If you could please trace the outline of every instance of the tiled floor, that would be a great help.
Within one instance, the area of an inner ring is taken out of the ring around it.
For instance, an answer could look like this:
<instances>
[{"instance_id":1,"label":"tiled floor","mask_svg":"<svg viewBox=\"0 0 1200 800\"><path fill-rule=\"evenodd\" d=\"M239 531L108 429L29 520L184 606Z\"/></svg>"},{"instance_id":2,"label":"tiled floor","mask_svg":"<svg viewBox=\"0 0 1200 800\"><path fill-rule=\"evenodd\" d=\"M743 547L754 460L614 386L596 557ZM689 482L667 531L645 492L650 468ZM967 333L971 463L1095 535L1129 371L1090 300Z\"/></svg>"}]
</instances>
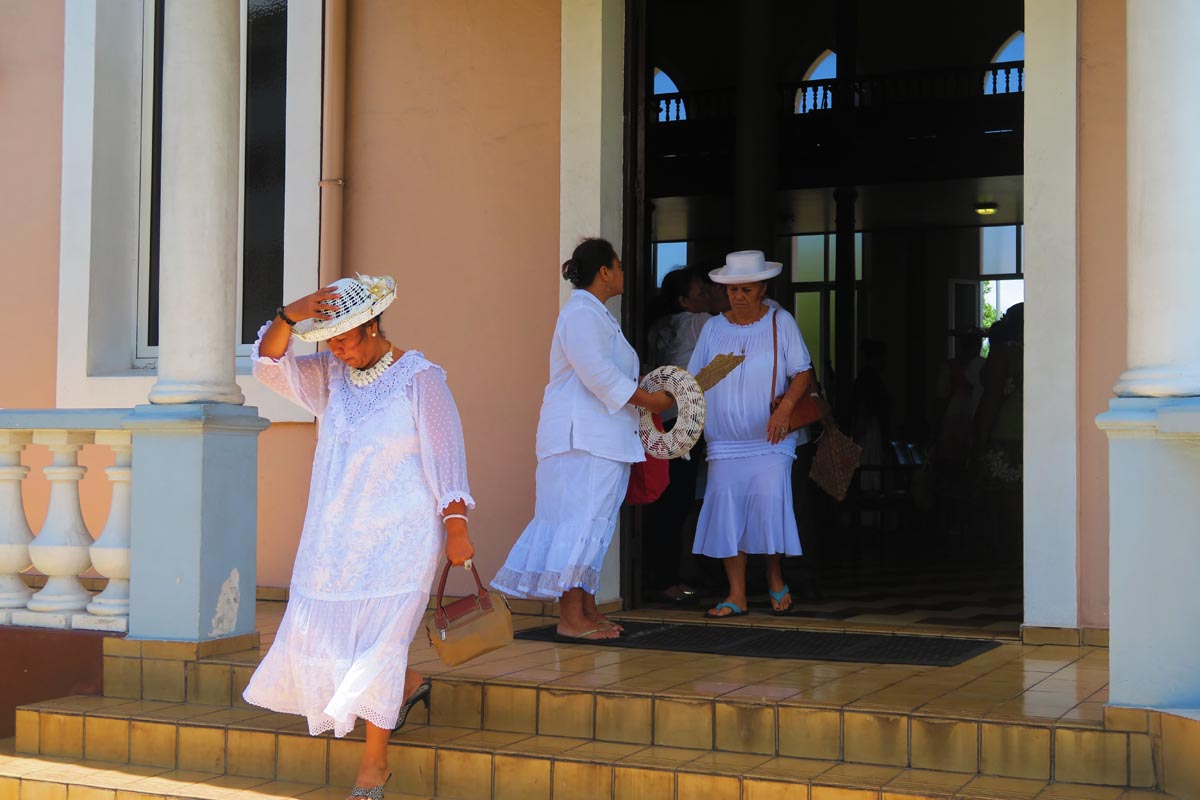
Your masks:
<instances>
[{"instance_id":1,"label":"tiled floor","mask_svg":"<svg viewBox=\"0 0 1200 800\"><path fill-rule=\"evenodd\" d=\"M1103 727L1103 707L1108 699L1108 652L1105 648L1024 645L1017 642L1007 643L953 668L761 659L607 648L583 644L519 642L457 668L445 668L420 633L410 649L410 664L424 673L471 680L502 679L504 683L555 688L584 688L696 698L769 701L775 704L938 715L966 719L1062 724L1077 727ZM283 603L259 602L257 607L263 654L273 639L285 607ZM836 629L870 630L879 626L841 622L815 621ZM514 622L520 628L546 624L546 618L515 615ZM791 621L763 615L761 624L781 624ZM229 659L244 664L255 656L248 653ZM959 629L940 630L947 635L959 635Z\"/></svg>"},{"instance_id":2,"label":"tiled floor","mask_svg":"<svg viewBox=\"0 0 1200 800\"><path fill-rule=\"evenodd\" d=\"M844 800L848 798L969 798L973 800L1174 800L1156 791L909 769L656 747L643 748L552 737L490 737L458 731L459 744L436 741L436 751L420 743L420 735L399 736L417 744L397 743L392 763L409 765L408 773L437 761L438 785L450 790L450 796L539 798L624 797L789 798ZM69 758L14 756L12 740L0 741L0 794L23 800L66 800L70 797L148 800L154 796L186 800L278 800L282 798L341 800L346 794L342 775L328 785L289 782L209 772L122 765ZM426 793L414 795L389 790L388 800L434 799ZM432 775L413 774L407 783L428 785ZM553 768L553 793L549 780Z\"/></svg>"},{"instance_id":3,"label":"tiled floor","mask_svg":"<svg viewBox=\"0 0 1200 800\"><path fill-rule=\"evenodd\" d=\"M34 788L30 797L65 798L69 795L88 798L139 797L165 796L203 800L280 800L284 798L302 798L306 800L341 800L347 795L344 787L275 781L265 778L248 777L199 771L181 770L46 756L36 757L14 755L14 740L0 740L0 796L17 798L15 781L29 782ZM427 796L388 792L388 800L416 800Z\"/></svg>"}]
</instances>

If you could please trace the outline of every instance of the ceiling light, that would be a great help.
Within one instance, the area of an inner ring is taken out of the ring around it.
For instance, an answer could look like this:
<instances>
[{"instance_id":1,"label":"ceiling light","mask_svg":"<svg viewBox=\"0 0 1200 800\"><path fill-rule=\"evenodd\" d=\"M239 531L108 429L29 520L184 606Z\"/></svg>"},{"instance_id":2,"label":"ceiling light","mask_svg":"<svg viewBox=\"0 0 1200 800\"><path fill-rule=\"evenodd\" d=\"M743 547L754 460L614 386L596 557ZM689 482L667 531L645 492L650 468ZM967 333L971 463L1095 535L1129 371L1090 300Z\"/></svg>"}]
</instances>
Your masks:
<instances>
[{"instance_id":1,"label":"ceiling light","mask_svg":"<svg viewBox=\"0 0 1200 800\"><path fill-rule=\"evenodd\" d=\"M988 202L986 203L979 203L975 204L974 209L976 213L982 216L987 216L995 214L998 209L998 205L993 202Z\"/></svg>"}]
</instances>

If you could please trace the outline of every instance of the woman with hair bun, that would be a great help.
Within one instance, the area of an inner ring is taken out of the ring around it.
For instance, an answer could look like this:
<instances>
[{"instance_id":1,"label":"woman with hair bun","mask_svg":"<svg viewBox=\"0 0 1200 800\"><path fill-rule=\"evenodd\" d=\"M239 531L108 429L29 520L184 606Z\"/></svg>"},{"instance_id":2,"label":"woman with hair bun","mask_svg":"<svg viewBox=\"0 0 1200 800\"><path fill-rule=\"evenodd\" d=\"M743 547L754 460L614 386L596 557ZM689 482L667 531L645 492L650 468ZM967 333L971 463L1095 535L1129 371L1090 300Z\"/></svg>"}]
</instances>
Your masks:
<instances>
[{"instance_id":1,"label":"woman with hair bun","mask_svg":"<svg viewBox=\"0 0 1200 800\"><path fill-rule=\"evenodd\" d=\"M578 639L617 638L622 629L601 615L595 602L603 559L611 541L628 482L631 464L646 460L639 436L637 406L656 412L666 411L674 402L667 392L648 392L638 386L639 357L604 304L624 291L624 272L613 246L604 239L593 238L582 241L562 268L562 276L576 287L559 315L550 347L550 381L545 389L538 426L535 516L513 547L491 586L510 597L560 600L558 635Z\"/></svg>"}]
</instances>

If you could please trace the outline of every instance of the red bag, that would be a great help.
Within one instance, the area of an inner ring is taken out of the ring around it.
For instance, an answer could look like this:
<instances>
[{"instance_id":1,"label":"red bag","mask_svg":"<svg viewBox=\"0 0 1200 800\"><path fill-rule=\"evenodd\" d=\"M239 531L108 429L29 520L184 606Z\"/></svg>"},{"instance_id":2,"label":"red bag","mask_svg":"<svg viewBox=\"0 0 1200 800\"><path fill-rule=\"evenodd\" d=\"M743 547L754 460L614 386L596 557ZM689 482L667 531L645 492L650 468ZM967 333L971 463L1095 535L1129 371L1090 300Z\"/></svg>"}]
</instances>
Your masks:
<instances>
[{"instance_id":1,"label":"red bag","mask_svg":"<svg viewBox=\"0 0 1200 800\"><path fill-rule=\"evenodd\" d=\"M669 460L659 459L647 454L646 461L632 464L629 482L624 502L631 505L643 505L652 503L659 499L669 484ZM657 428L663 429L661 417L657 413L652 417Z\"/></svg>"}]
</instances>

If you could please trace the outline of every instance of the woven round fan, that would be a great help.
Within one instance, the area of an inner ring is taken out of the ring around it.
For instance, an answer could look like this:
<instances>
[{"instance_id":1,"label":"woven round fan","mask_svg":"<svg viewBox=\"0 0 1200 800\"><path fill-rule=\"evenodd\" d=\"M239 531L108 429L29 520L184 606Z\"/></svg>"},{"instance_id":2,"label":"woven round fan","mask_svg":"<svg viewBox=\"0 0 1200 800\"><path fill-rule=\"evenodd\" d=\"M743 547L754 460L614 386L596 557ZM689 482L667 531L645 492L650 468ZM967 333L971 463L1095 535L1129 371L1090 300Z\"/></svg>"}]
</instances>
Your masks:
<instances>
[{"instance_id":1,"label":"woven round fan","mask_svg":"<svg viewBox=\"0 0 1200 800\"><path fill-rule=\"evenodd\" d=\"M660 459L672 459L686 455L700 438L704 426L706 407L704 394L695 378L683 369L673 366L663 366L652 371L641 381L641 387L649 392L665 390L675 398L678 413L673 428L665 432L658 429L653 420L651 413L644 409L640 409L640 439L647 454Z\"/></svg>"}]
</instances>

